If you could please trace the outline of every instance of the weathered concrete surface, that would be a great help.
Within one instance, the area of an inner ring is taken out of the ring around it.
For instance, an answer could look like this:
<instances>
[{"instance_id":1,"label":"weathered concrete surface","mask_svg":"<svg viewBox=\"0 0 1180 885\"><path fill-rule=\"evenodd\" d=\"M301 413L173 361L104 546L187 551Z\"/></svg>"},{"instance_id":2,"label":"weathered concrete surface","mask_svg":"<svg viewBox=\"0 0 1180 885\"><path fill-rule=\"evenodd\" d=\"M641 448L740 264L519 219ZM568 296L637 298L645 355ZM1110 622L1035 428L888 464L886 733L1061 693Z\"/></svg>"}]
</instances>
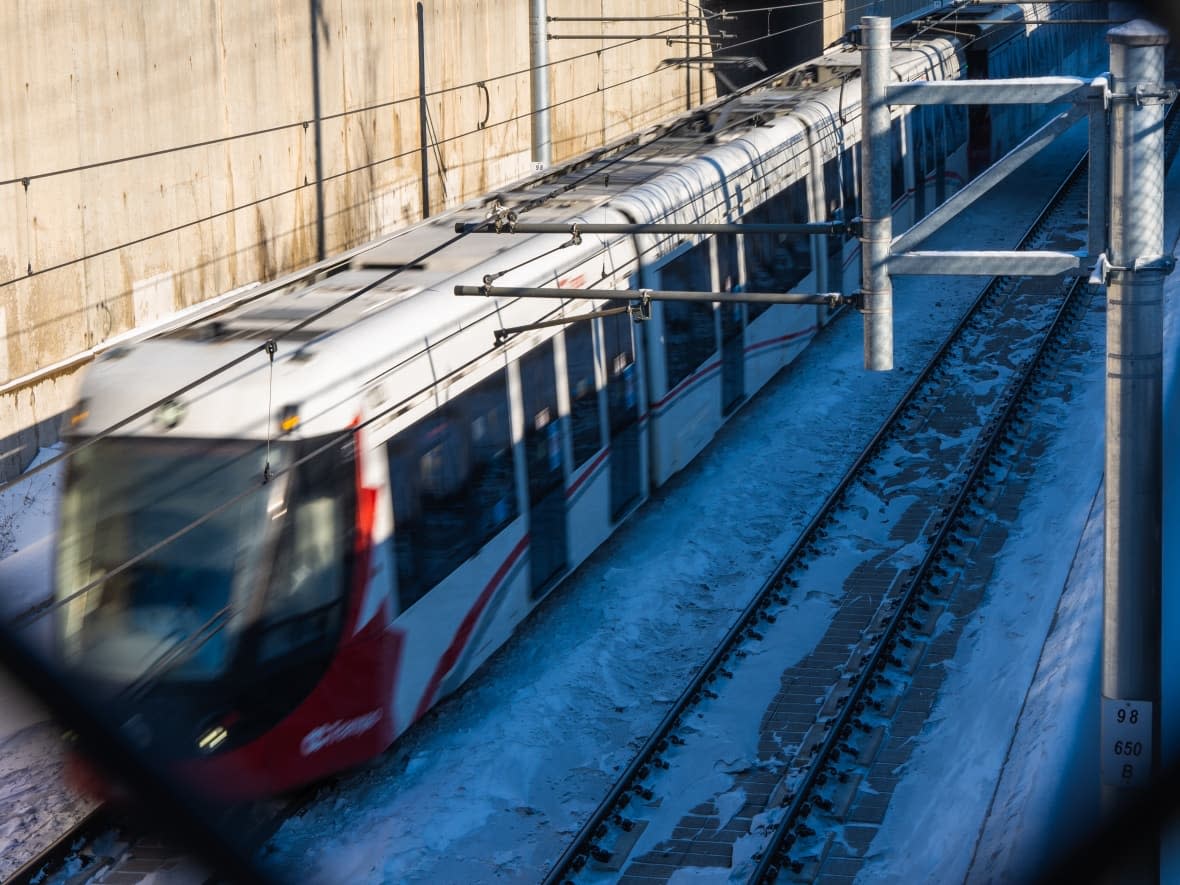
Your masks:
<instances>
[{"instance_id":1,"label":"weathered concrete surface","mask_svg":"<svg viewBox=\"0 0 1180 885\"><path fill-rule=\"evenodd\" d=\"M0 471L0 480L25 466L54 425L72 398L74 369L57 371L46 381L38 373L121 332L255 280L268 279L315 261L317 247L310 0L113 4L96 0L7 0L0 11L0 44L6 75L0 79L0 113L6 136L0 144ZM329 255L421 218L417 3L410 0L321 0L319 49L326 249ZM430 212L489 191L530 171L528 0L426 0L422 7L428 115L438 146L429 154ZM610 35L657 32L663 23L553 23L550 33L587 34L586 39L549 41L554 160L564 159L685 109L684 70L655 71L662 59L687 53L662 39L625 42ZM549 0L550 16L636 15L632 0ZM648 0L642 15L685 15L684 0ZM689 83L696 99L713 95L709 75L702 90L699 68Z\"/></svg>"}]
</instances>

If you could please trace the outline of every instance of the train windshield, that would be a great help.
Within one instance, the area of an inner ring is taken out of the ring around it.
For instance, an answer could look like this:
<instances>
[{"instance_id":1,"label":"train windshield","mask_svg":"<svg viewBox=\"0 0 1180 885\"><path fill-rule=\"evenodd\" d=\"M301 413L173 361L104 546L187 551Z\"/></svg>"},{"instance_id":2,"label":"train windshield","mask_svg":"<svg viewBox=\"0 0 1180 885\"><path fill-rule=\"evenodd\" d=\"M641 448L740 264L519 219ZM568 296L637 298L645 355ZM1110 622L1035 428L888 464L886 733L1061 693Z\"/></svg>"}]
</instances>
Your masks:
<instances>
[{"instance_id":1,"label":"train windshield","mask_svg":"<svg viewBox=\"0 0 1180 885\"><path fill-rule=\"evenodd\" d=\"M244 618L240 601L262 574L268 527L267 510L278 483L261 484L267 449L257 443L108 437L73 455L67 474L57 542L56 594L60 602L59 633L66 662L96 677L127 683L160 668L171 678L208 679L225 672ZM272 469L284 455L280 447L271 451Z\"/></svg>"}]
</instances>

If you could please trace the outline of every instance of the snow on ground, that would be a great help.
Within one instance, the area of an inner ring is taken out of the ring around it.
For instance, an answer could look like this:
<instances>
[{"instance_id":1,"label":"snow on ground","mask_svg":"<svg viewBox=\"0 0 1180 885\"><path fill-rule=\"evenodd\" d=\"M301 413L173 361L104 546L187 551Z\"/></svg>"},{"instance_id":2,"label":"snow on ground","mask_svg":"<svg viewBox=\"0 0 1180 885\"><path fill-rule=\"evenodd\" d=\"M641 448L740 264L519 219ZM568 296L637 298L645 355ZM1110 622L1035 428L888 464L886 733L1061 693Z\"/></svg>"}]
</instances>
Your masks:
<instances>
[{"instance_id":1,"label":"snow on ground","mask_svg":"<svg viewBox=\"0 0 1180 885\"><path fill-rule=\"evenodd\" d=\"M62 782L61 730L51 722L45 709L0 671L0 879L6 877L62 833L93 804L70 793ZM48 596L51 548L60 469L55 465L0 494L0 617L12 617ZM57 447L43 449L33 464L38 465L59 452Z\"/></svg>"},{"instance_id":2,"label":"snow on ground","mask_svg":"<svg viewBox=\"0 0 1180 885\"><path fill-rule=\"evenodd\" d=\"M1040 458L1018 521L996 561L983 604L965 628L938 699L910 760L897 771L901 776L884 824L870 848L873 859L858 877L861 882L927 881L962 882L975 853L975 832L990 810L998 774L1008 757L1010 740L1054 617L1103 469L1103 438L1093 432L1096 415L1102 416L1104 367L1101 351L1105 312L1091 311L1088 337L1098 345L1070 402L1048 400L1036 423L1059 429L1053 442ZM1051 777L1062 761L1056 754L1076 740L1072 722L1062 729L1042 722L1037 737L1054 742L1037 746L1038 762L1026 773ZM1023 792L1007 794L995 811L1018 815L1026 825L1041 822L1047 808L1029 809ZM1003 851L984 845L974 872L987 876L1005 867ZM1009 852L1031 834L1027 825L996 839ZM1083 601L1082 613L1092 616L1097 609ZM1018 761L1028 750L1022 746L1011 754ZM1068 687L1057 681L1054 693Z\"/></svg>"},{"instance_id":3,"label":"snow on ground","mask_svg":"<svg viewBox=\"0 0 1180 885\"><path fill-rule=\"evenodd\" d=\"M45 469L0 494L0 615L11 616L46 598L49 593L49 577L53 530L61 468L60 464ZM60 452L60 445L42 449L30 467L36 467Z\"/></svg>"},{"instance_id":4,"label":"snow on ground","mask_svg":"<svg viewBox=\"0 0 1180 885\"><path fill-rule=\"evenodd\" d=\"M12 617L48 596L51 542L55 513L59 467L53 466L0 494L0 617ZM0 754L3 754L3 742L17 732L47 718L46 712L0 670ZM43 449L31 466L38 465L59 452L57 447Z\"/></svg>"},{"instance_id":5,"label":"snow on ground","mask_svg":"<svg viewBox=\"0 0 1180 885\"><path fill-rule=\"evenodd\" d=\"M1097 823L1099 804L1098 700L1101 688L1101 636L1103 575L1104 359L1094 360L1084 389L1078 389L1066 413L1057 408L1062 434L1044 458L1018 528L997 562L986 605L981 609L973 636L964 635L950 675L896 791L884 826L872 846L877 862L865 868L858 882L923 881L1024 882ZM1180 438L1180 378L1180 273L1173 273L1165 283L1165 366L1166 391L1165 464L1173 463ZM1175 255L1180 238L1180 164L1174 163L1167 178L1166 248ZM1170 652L1168 625L1180 624L1180 607L1164 592L1164 698L1177 697L1177 684L1166 675L1180 670L1180 657ZM1180 478L1172 475L1165 494L1165 525L1179 532L1175 502L1180 500ZM1161 881L1180 881L1180 851L1165 859ZM1164 703L1165 744L1177 744L1175 713ZM1104 355L1103 323L1095 340L1099 356ZM1069 571L1061 597L1044 589L1062 587L1063 568ZM1164 574L1164 588L1177 587L1173 571ZM1164 542L1165 557L1177 555L1176 546Z\"/></svg>"}]
</instances>

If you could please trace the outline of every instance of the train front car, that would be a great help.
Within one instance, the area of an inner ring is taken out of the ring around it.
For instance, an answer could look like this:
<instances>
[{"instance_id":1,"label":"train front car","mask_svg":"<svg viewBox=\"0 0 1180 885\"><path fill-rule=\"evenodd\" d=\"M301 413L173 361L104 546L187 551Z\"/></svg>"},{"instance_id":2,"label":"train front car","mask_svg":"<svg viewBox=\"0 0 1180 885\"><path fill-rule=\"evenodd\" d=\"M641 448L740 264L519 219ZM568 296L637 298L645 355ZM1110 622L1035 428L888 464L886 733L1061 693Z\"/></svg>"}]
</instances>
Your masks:
<instances>
[{"instance_id":1,"label":"train front car","mask_svg":"<svg viewBox=\"0 0 1180 885\"><path fill-rule=\"evenodd\" d=\"M372 546L373 492L364 483L357 431L339 417L318 417L314 433L303 432L300 404L282 406L268 441L261 417L267 413L266 368L163 403L113 436L89 439L130 412L127 390L143 401L145 377L170 378L176 367L206 356L195 344L150 342L98 365L90 374L74 424L74 445L88 442L70 458L61 505L55 580L57 602L56 638L62 665L107 709L130 742L217 799L232 800L275 794L372 757L393 740L388 710L389 648L383 641L388 618L362 605ZM243 432L231 415L258 414L258 426ZM158 380L149 389L176 389Z\"/></svg>"}]
</instances>

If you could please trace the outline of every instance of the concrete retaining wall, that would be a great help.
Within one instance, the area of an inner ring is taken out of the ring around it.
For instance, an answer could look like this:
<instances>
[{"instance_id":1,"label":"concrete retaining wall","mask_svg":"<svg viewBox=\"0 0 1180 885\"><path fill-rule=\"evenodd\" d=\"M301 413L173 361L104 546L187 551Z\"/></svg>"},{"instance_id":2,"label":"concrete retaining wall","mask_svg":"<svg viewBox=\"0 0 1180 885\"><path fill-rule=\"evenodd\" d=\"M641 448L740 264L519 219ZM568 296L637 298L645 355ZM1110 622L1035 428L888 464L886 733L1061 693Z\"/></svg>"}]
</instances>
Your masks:
<instances>
[{"instance_id":1,"label":"concrete retaining wall","mask_svg":"<svg viewBox=\"0 0 1180 885\"><path fill-rule=\"evenodd\" d=\"M252 281L269 279L316 260L317 206L310 0L179 0L173 3L111 3L104 0L5 0L0 17L5 76L0 79L0 114L6 133L0 155L0 424L0 479L26 465L73 396L73 367L44 375L46 369L119 333ZM430 213L488 191L530 172L529 0L320 0L319 50L325 245L331 255L422 217L419 105L419 14L430 140L441 142L428 152ZM662 60L686 51L661 39L622 43L610 34L656 33L663 23L554 23L550 33L585 34L587 39L549 41L554 161L564 159L684 109L686 76L680 68L654 73ZM638 14L632 0L549 0L550 16L685 15L684 0L647 0ZM692 92L713 95L695 73Z\"/></svg>"}]
</instances>

